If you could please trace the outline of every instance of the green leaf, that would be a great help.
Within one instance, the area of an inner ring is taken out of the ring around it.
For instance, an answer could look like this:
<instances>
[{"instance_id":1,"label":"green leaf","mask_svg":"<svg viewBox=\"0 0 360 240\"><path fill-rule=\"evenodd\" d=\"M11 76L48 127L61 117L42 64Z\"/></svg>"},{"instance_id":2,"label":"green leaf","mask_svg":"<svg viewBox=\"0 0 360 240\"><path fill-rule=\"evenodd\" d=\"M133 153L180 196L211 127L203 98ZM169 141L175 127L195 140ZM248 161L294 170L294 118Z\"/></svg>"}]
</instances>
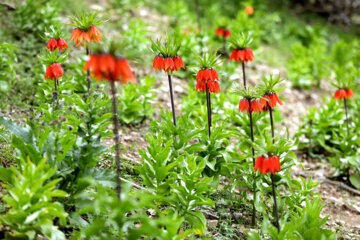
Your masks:
<instances>
[{"instance_id":1,"label":"green leaf","mask_svg":"<svg viewBox=\"0 0 360 240\"><path fill-rule=\"evenodd\" d=\"M350 176L350 180L351 184L357 188L358 189L360 189L360 175L354 174Z\"/></svg>"}]
</instances>

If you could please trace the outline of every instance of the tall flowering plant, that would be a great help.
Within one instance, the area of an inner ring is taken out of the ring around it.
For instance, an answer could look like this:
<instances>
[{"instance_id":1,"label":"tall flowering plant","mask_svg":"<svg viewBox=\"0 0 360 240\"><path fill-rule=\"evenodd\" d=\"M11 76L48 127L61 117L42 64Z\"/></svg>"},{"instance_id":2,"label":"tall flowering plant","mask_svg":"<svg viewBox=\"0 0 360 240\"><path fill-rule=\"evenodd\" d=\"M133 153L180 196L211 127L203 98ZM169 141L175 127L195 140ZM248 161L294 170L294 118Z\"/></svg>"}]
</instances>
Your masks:
<instances>
[{"instance_id":1,"label":"tall flowering plant","mask_svg":"<svg viewBox=\"0 0 360 240\"><path fill-rule=\"evenodd\" d=\"M334 92L334 98L339 100L343 100L344 102L344 108L346 119L347 133L348 137L350 133L349 127L348 106L348 102L347 104L348 99L354 97L354 93L352 89L354 86L354 80L351 74L344 74L344 71L340 70L336 73L336 81L331 83L333 86L338 89Z\"/></svg>"},{"instance_id":2,"label":"tall flowering plant","mask_svg":"<svg viewBox=\"0 0 360 240\"><path fill-rule=\"evenodd\" d=\"M89 44L93 42L99 43L102 39L101 34L98 28L104 21L102 18L98 17L98 12L83 12L72 17L68 17L73 23L69 25L74 27L72 34L69 41L74 41L76 47L80 45L86 48L86 55L91 55ZM91 72L87 71L88 93L90 95L91 84L90 73Z\"/></svg>"},{"instance_id":3,"label":"tall flowering plant","mask_svg":"<svg viewBox=\"0 0 360 240\"><path fill-rule=\"evenodd\" d=\"M234 60L236 62L241 62L242 66L243 78L243 83L245 90L246 88L246 82L245 63L246 63L250 61L252 62L254 58L253 52L251 48L250 47L253 41L252 36L248 33L238 33L233 35L233 36L229 41L233 50L230 59L230 61Z\"/></svg>"},{"instance_id":4,"label":"tall flowering plant","mask_svg":"<svg viewBox=\"0 0 360 240\"><path fill-rule=\"evenodd\" d=\"M55 109L57 109L59 104L58 97L59 93L58 88L59 84L59 80L63 75L64 72L61 65L63 63L67 60L68 55L67 53L63 54L58 53L62 50L56 49L53 51L45 51L43 56L40 57L40 61L46 66L46 69L44 78L45 80L49 79L54 81L53 101Z\"/></svg>"},{"instance_id":5,"label":"tall flowering plant","mask_svg":"<svg viewBox=\"0 0 360 240\"><path fill-rule=\"evenodd\" d=\"M156 55L153 61L153 67L156 71L161 70L168 75L169 88L172 108L173 120L174 125L176 126L176 117L175 110L173 93L172 86L172 80L171 76L174 71L178 71L182 68L185 69L185 65L181 57L177 54L181 46L180 42L176 39L174 35L168 34L164 39L160 38L155 41L156 42L152 41L151 49Z\"/></svg>"},{"instance_id":6,"label":"tall flowering plant","mask_svg":"<svg viewBox=\"0 0 360 240\"><path fill-rule=\"evenodd\" d=\"M110 82L112 98L113 122L114 126L113 130L114 134L115 150L115 158L117 173L117 192L119 200L121 195L121 183L120 179L121 173L120 150L119 143L119 135L118 133L119 129L117 116L116 95L115 82L120 81L121 83L134 82L136 81L133 73L132 72L127 59L119 55L119 48L113 43L111 43L107 51L103 49L98 49L93 53L91 54L89 59L86 63L84 67L85 71L90 71L95 78L99 81L104 80Z\"/></svg>"},{"instance_id":7,"label":"tall flowering plant","mask_svg":"<svg viewBox=\"0 0 360 240\"><path fill-rule=\"evenodd\" d=\"M245 88L245 86L238 91L238 92L241 97L241 99L239 103L239 111L241 112L248 113L249 119L250 131L250 135L252 143L253 143L252 148L252 156L253 166L255 166L255 154L254 141L255 141L254 137L253 114L256 113L261 112L264 106L263 106L261 101L259 99L260 96L258 92L258 89L249 87L250 88ZM254 193L253 202L253 209L252 222L255 226L256 218L255 220L256 214L255 202L256 198L256 182L255 177L254 175L253 190L253 195Z\"/></svg>"},{"instance_id":8,"label":"tall flowering plant","mask_svg":"<svg viewBox=\"0 0 360 240\"><path fill-rule=\"evenodd\" d=\"M219 65L219 60L220 56L218 56L216 51L213 53L211 50L209 53L205 53L202 57L195 56L199 64L199 70L196 76L196 91L206 92L207 109L208 121L208 132L210 138L211 132L212 121L211 108L211 93L217 93L220 91L219 80L218 74L214 68L218 63Z\"/></svg>"},{"instance_id":9,"label":"tall flowering plant","mask_svg":"<svg viewBox=\"0 0 360 240\"><path fill-rule=\"evenodd\" d=\"M261 111L265 112L269 111L271 130L273 140L274 142L275 133L274 129L273 110L278 104L282 106L283 103L278 96L277 93L278 92L277 85L284 81L280 76L274 78L271 74L268 78L264 78L264 81L262 85L261 84L262 98L259 100L262 107Z\"/></svg>"}]
</instances>

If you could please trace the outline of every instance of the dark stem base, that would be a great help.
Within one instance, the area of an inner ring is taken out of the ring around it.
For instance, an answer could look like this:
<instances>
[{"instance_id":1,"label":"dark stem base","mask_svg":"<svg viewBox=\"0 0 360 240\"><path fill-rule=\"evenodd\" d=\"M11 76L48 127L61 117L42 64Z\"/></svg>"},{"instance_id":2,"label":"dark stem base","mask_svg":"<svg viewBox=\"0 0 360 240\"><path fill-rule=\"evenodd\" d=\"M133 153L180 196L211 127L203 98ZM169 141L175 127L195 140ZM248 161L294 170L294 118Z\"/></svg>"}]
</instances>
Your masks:
<instances>
[{"instance_id":1,"label":"dark stem base","mask_svg":"<svg viewBox=\"0 0 360 240\"><path fill-rule=\"evenodd\" d=\"M276 194L275 189L274 178L274 174L271 173L272 189L273 196L274 202L274 211L276 219L276 226L278 230L279 233L280 231L279 218L277 205Z\"/></svg>"},{"instance_id":2,"label":"dark stem base","mask_svg":"<svg viewBox=\"0 0 360 240\"><path fill-rule=\"evenodd\" d=\"M174 126L176 126L176 116L174 104L174 99L173 95L172 82L171 76L172 75L168 74L169 90L170 91L171 103L172 110L173 120Z\"/></svg>"},{"instance_id":3,"label":"dark stem base","mask_svg":"<svg viewBox=\"0 0 360 240\"><path fill-rule=\"evenodd\" d=\"M245 66L245 62L242 62L242 66L243 78L243 82L245 90L246 90L247 86L246 85L246 77Z\"/></svg>"},{"instance_id":4,"label":"dark stem base","mask_svg":"<svg viewBox=\"0 0 360 240\"><path fill-rule=\"evenodd\" d=\"M349 131L349 123L348 112L347 99L344 98L344 106L346 117L347 132L347 133L348 138L350 134Z\"/></svg>"},{"instance_id":5,"label":"dark stem base","mask_svg":"<svg viewBox=\"0 0 360 240\"><path fill-rule=\"evenodd\" d=\"M255 177L256 173L254 172L253 193L253 208L252 221L252 225L255 225L256 223L256 210L255 206L256 196L256 181ZM250 124L251 136L252 143L254 143L254 138L253 125L252 112L250 108L249 115ZM252 154L253 166L255 166L255 150L253 145L252 147ZM249 99L249 106L251 106L251 102Z\"/></svg>"},{"instance_id":6,"label":"dark stem base","mask_svg":"<svg viewBox=\"0 0 360 240\"><path fill-rule=\"evenodd\" d=\"M115 82L111 80L112 105L113 115L113 120L114 128L113 128L115 147L115 154L116 172L117 174L116 181L117 184L116 189L119 202L121 199L121 164L120 159L119 136L119 132L118 134L119 129L117 117L116 94L115 86Z\"/></svg>"},{"instance_id":7,"label":"dark stem base","mask_svg":"<svg viewBox=\"0 0 360 240\"><path fill-rule=\"evenodd\" d=\"M90 70L87 70L87 79L86 77L88 84L88 94L90 97L91 91L91 81L90 74ZM89 47L86 47L86 53L88 57L90 55L90 51Z\"/></svg>"},{"instance_id":8,"label":"dark stem base","mask_svg":"<svg viewBox=\"0 0 360 240\"><path fill-rule=\"evenodd\" d=\"M206 83L206 92L207 108L208 125L208 129L209 139L211 135L211 130L212 122L211 124L212 119L211 114L211 99L209 91L208 93L208 88Z\"/></svg>"}]
</instances>

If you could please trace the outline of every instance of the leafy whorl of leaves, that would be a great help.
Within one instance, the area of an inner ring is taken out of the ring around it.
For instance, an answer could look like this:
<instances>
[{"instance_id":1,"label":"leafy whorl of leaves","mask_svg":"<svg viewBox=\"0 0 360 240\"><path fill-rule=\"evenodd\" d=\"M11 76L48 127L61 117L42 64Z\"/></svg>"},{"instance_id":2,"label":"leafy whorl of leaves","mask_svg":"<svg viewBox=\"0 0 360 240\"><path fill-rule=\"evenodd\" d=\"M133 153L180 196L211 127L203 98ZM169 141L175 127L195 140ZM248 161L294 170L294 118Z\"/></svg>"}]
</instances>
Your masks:
<instances>
[{"instance_id":1,"label":"leafy whorl of leaves","mask_svg":"<svg viewBox=\"0 0 360 240\"><path fill-rule=\"evenodd\" d=\"M59 55L60 50L58 49L53 50L55 51L49 51L45 50L43 56L39 56L39 60L45 65L48 66L54 63L63 63L67 60L68 56L68 52L62 53L64 54Z\"/></svg>"},{"instance_id":2,"label":"leafy whorl of leaves","mask_svg":"<svg viewBox=\"0 0 360 240\"><path fill-rule=\"evenodd\" d=\"M174 33L168 33L165 37L161 37L155 40L157 41L150 40L152 41L151 49L154 54L161 56L164 58L171 57L171 58L176 57L179 50L181 46L181 43L178 37L177 39Z\"/></svg>"},{"instance_id":3,"label":"leafy whorl of leaves","mask_svg":"<svg viewBox=\"0 0 360 240\"><path fill-rule=\"evenodd\" d=\"M261 97L261 90L258 86L254 87L250 87L244 88L244 86L239 87L241 88L233 88L232 91L233 93L241 96L241 99L254 100Z\"/></svg>"},{"instance_id":4,"label":"leafy whorl of leaves","mask_svg":"<svg viewBox=\"0 0 360 240\"><path fill-rule=\"evenodd\" d=\"M42 38L46 41L48 41L50 39L54 39L58 40L59 38L63 38L63 29L61 25L54 25L56 26L52 26L44 32L44 36Z\"/></svg>"},{"instance_id":5,"label":"leafy whorl of leaves","mask_svg":"<svg viewBox=\"0 0 360 240\"><path fill-rule=\"evenodd\" d=\"M69 17L70 20L74 22L73 24L69 24L69 25L79 29L86 32L94 25L97 26L101 25L105 20L99 17L98 16L99 12L98 11L90 12L83 11L76 14L72 17Z\"/></svg>"},{"instance_id":6,"label":"leafy whorl of leaves","mask_svg":"<svg viewBox=\"0 0 360 240\"><path fill-rule=\"evenodd\" d=\"M233 34L229 41L231 45L232 49L240 49L242 50L248 48L252 45L253 41L253 39L250 32L240 32L242 33L237 33Z\"/></svg>"},{"instance_id":7,"label":"leafy whorl of leaves","mask_svg":"<svg viewBox=\"0 0 360 240\"><path fill-rule=\"evenodd\" d=\"M354 87L355 83L355 76L353 75L357 74L351 69L346 70L345 68L339 67L335 69L336 78L335 76L335 82L331 82L331 85L338 89L350 89Z\"/></svg>"},{"instance_id":8,"label":"leafy whorl of leaves","mask_svg":"<svg viewBox=\"0 0 360 240\"><path fill-rule=\"evenodd\" d=\"M209 69L213 68L219 64L221 63L220 58L222 56L218 55L217 54L217 50L213 51L213 50L208 51L210 52L206 52L200 57L196 55L194 55L194 56L199 63L200 67L200 70Z\"/></svg>"},{"instance_id":9,"label":"leafy whorl of leaves","mask_svg":"<svg viewBox=\"0 0 360 240\"><path fill-rule=\"evenodd\" d=\"M275 78L272 74L268 77L265 77L262 84L259 86L261 90L264 94L265 95L274 94L272 93L277 93L278 91L277 85L284 81L285 79L280 77L280 75L276 77Z\"/></svg>"}]
</instances>

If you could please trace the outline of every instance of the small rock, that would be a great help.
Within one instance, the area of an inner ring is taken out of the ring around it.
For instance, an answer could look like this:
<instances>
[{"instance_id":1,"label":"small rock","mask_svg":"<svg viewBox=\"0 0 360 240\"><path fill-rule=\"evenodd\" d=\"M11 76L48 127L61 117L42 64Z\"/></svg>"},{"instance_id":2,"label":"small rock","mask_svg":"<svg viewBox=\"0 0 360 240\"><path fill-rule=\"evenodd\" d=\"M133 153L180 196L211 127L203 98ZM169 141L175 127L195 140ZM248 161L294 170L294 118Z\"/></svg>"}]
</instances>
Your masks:
<instances>
[{"instance_id":1,"label":"small rock","mask_svg":"<svg viewBox=\"0 0 360 240\"><path fill-rule=\"evenodd\" d=\"M209 220L208 222L208 226L212 228L216 227L218 223L218 220Z\"/></svg>"}]
</instances>

